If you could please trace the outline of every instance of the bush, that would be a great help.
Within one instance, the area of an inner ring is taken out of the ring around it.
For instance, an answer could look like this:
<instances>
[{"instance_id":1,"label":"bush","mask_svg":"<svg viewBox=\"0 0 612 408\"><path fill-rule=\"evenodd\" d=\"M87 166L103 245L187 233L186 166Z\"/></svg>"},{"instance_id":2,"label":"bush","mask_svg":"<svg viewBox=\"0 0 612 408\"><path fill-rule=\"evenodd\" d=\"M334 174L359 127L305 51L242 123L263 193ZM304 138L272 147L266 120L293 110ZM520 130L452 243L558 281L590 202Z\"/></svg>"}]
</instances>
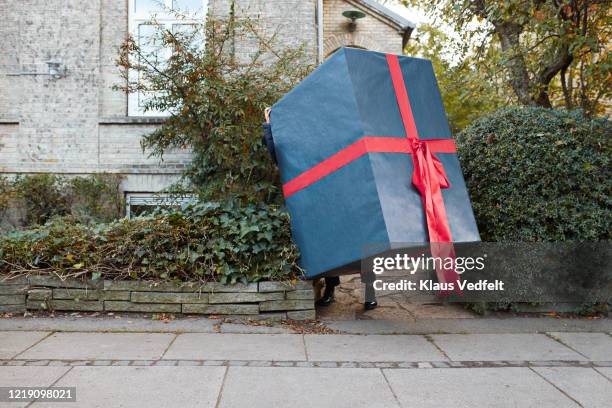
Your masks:
<instances>
[{"instance_id":1,"label":"bush","mask_svg":"<svg viewBox=\"0 0 612 408\"><path fill-rule=\"evenodd\" d=\"M483 241L522 241L607 240L611 239L612 195L612 175L610 165L612 134L612 124L606 119L593 120L585 118L580 112L558 111L540 108L511 108L500 110L475 122L457 136L458 149L466 181Z\"/></svg>"},{"instance_id":2,"label":"bush","mask_svg":"<svg viewBox=\"0 0 612 408\"><path fill-rule=\"evenodd\" d=\"M109 222L121 217L124 211L124 202L123 193L121 189L121 184L123 180L123 176L115 174L96 174L86 177L76 177L69 180L69 189L71 214L80 219L97 222Z\"/></svg>"},{"instance_id":3,"label":"bush","mask_svg":"<svg viewBox=\"0 0 612 408\"><path fill-rule=\"evenodd\" d=\"M44 226L29 230L10 233L0 238L0 274L38 274L47 273L60 276L117 279L186 281L218 281L222 283L249 282L295 278L300 273L296 263L298 254L291 240L288 215L276 207L260 205L238 206L231 203L199 203L177 210L168 210L146 217L118 221L110 224L88 225L80 224L69 218L58 218Z\"/></svg>"},{"instance_id":4,"label":"bush","mask_svg":"<svg viewBox=\"0 0 612 408\"><path fill-rule=\"evenodd\" d=\"M109 222L123 216L124 206L123 194L120 189L120 185L123 179L121 175L101 173L82 177L67 178L50 174L21 175L12 180L5 178L0 178L0 220L15 227L42 225L53 217L70 215L76 219L85 222ZM4 219L6 213L11 209L18 213L13 215L14 220Z\"/></svg>"},{"instance_id":5,"label":"bush","mask_svg":"<svg viewBox=\"0 0 612 408\"><path fill-rule=\"evenodd\" d=\"M63 185L64 181L60 177L50 174L36 174L38 175L21 176L16 179L14 183L14 188L18 197L20 198L25 209L26 218L25 221L26 225L39 224L43 224L52 217L58 215L65 215L69 212L67 198L63 191Z\"/></svg>"}]
</instances>

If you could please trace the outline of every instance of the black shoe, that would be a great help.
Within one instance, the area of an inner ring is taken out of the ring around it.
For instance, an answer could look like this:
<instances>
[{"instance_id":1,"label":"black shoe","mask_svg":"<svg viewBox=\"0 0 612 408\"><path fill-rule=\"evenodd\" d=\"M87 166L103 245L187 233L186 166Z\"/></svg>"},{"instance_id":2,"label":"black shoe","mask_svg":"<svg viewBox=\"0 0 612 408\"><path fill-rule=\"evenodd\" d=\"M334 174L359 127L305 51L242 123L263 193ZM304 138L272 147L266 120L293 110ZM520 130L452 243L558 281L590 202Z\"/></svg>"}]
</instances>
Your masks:
<instances>
[{"instance_id":1,"label":"black shoe","mask_svg":"<svg viewBox=\"0 0 612 408\"><path fill-rule=\"evenodd\" d=\"M318 300L315 303L316 306L320 306L324 307L328 306L335 301L334 296L334 288L330 289L326 288L322 297Z\"/></svg>"},{"instance_id":2,"label":"black shoe","mask_svg":"<svg viewBox=\"0 0 612 408\"><path fill-rule=\"evenodd\" d=\"M378 305L379 304L375 301L371 302L366 302L368 301L364 302L364 308L367 312L367 310L371 310L375 309Z\"/></svg>"}]
</instances>

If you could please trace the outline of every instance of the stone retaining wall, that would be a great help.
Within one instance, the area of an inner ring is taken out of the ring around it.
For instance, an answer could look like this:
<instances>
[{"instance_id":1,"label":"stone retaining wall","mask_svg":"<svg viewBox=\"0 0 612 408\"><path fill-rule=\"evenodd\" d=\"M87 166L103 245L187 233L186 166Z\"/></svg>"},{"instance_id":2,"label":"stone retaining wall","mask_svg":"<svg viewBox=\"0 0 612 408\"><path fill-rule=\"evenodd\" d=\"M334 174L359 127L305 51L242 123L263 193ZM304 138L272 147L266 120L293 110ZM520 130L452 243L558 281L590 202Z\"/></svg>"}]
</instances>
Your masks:
<instances>
[{"instance_id":1,"label":"stone retaining wall","mask_svg":"<svg viewBox=\"0 0 612 408\"><path fill-rule=\"evenodd\" d=\"M47 276L31 276L9 281L0 281L0 312L23 312L28 310L87 311L203 314L241 317L246 319L297 320L307 320L316 318L314 306L314 290L311 282L300 281L293 284L282 282L263 282L247 284L225 285L217 283L175 285L168 283L157 283L138 281L93 281L63 280Z\"/></svg>"}]
</instances>

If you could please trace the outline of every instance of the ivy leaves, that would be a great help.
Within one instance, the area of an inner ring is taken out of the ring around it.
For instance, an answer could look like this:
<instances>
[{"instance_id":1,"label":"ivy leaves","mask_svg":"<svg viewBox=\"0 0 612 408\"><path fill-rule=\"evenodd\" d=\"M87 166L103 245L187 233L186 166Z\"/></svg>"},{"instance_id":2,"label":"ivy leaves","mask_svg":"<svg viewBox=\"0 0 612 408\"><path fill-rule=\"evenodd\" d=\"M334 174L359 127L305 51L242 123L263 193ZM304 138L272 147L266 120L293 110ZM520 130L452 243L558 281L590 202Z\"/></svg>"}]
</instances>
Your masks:
<instances>
[{"instance_id":1,"label":"ivy leaves","mask_svg":"<svg viewBox=\"0 0 612 408\"><path fill-rule=\"evenodd\" d=\"M242 205L232 202L202 202L184 206L180 209L161 210L149 216L90 226L77 224L68 219L56 219L50 223L32 230L10 233L0 239L0 273L43 272L66 276L90 275L92 279L130 279L196 281L218 281L223 283L250 282L265 280L293 279L301 273L297 265L298 253L291 240L288 215L277 207L262 204Z\"/></svg>"}]
</instances>

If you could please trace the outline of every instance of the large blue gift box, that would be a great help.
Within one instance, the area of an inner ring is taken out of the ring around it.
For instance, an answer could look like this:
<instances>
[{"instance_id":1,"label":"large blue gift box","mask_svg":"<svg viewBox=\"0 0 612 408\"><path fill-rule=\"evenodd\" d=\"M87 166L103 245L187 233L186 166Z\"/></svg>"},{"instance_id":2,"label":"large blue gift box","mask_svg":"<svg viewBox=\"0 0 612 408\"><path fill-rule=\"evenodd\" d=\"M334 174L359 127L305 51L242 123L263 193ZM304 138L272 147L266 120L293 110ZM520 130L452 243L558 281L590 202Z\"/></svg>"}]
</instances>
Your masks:
<instances>
[{"instance_id":1,"label":"large blue gift box","mask_svg":"<svg viewBox=\"0 0 612 408\"><path fill-rule=\"evenodd\" d=\"M480 240L478 231L431 63L427 60L380 53L350 48L342 48L272 107L270 118L271 130L268 140L279 166L288 210L291 216L293 238L301 253L301 264L308 278L341 273L346 270L356 269L368 248L375 247L382 251L398 246L442 242L472 242Z\"/></svg>"}]
</instances>

